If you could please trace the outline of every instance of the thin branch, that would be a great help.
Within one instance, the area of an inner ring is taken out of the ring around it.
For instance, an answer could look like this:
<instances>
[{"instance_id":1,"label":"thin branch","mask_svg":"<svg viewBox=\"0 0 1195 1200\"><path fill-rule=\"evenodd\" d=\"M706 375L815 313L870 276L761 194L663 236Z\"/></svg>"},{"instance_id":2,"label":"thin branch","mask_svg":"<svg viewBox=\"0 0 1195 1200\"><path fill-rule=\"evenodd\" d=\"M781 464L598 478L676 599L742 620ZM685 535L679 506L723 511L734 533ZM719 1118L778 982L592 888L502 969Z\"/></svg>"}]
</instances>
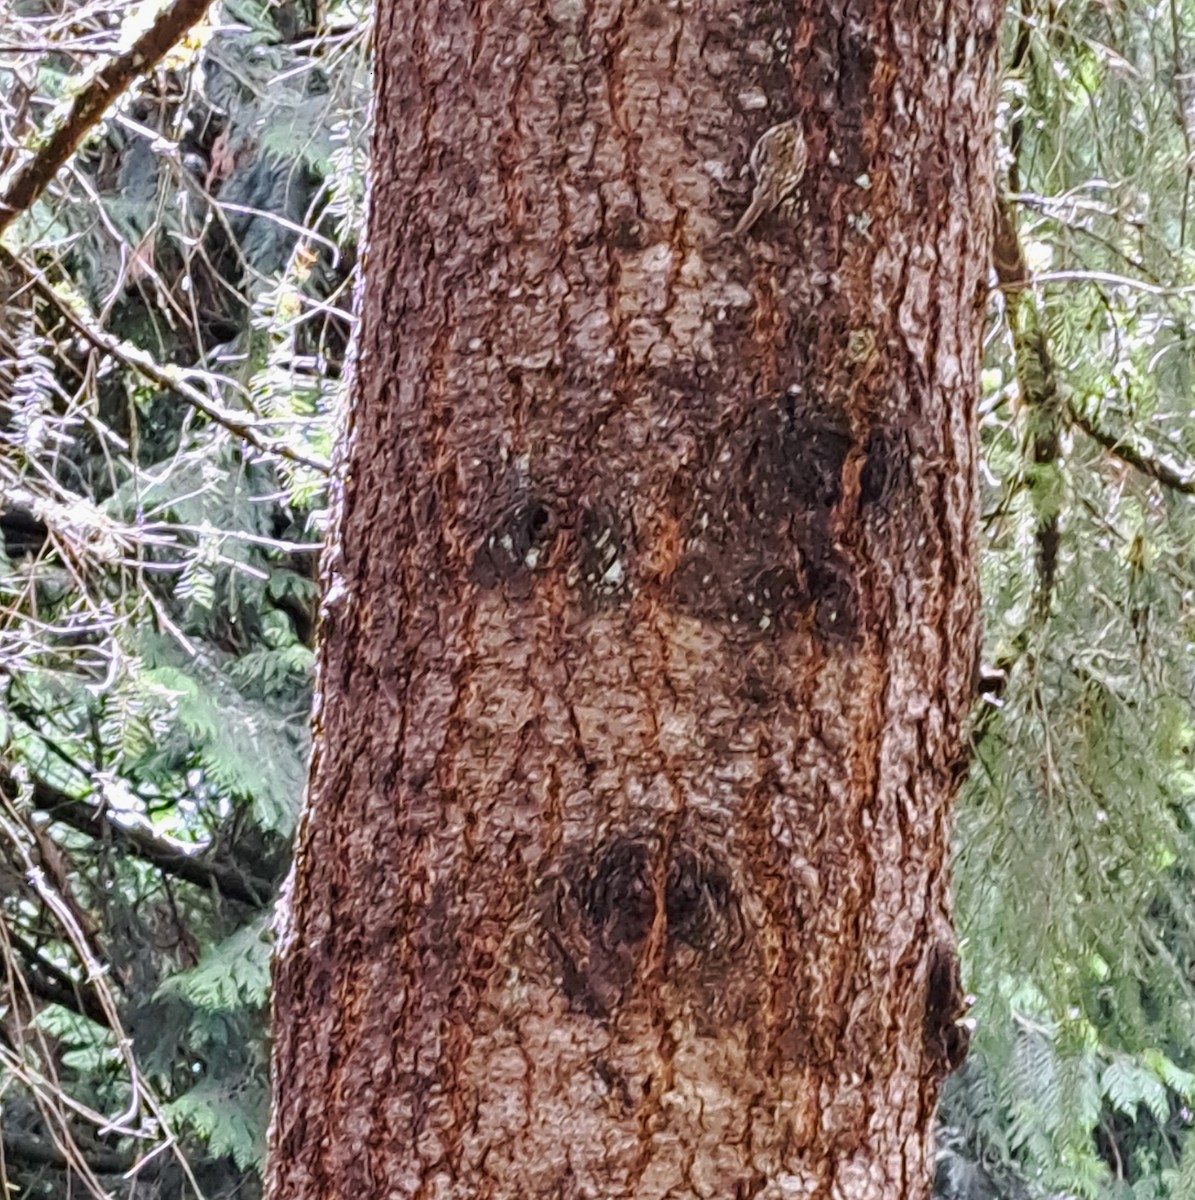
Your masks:
<instances>
[{"instance_id":1,"label":"thin branch","mask_svg":"<svg viewBox=\"0 0 1195 1200\"><path fill-rule=\"evenodd\" d=\"M268 903L273 890L269 883L248 876L234 869L205 861L180 851L145 831L113 821L99 808L82 800L76 799L40 780L32 782L33 804L52 818L97 840L107 840L162 871L208 891L214 889L227 898L261 909ZM17 783L4 768L0 766L0 788L11 793L16 791Z\"/></svg>"},{"instance_id":2,"label":"thin branch","mask_svg":"<svg viewBox=\"0 0 1195 1200\"><path fill-rule=\"evenodd\" d=\"M34 829L9 801L6 805L13 819L9 821L0 813L0 829L22 861L26 880L45 906L53 913L85 970L98 1001L103 1005L115 1047L127 1068L130 1093L129 1106L118 1117L104 1120L98 1131L100 1136L112 1133L140 1138L152 1138L164 1148L173 1148L175 1160L198 1197L203 1200L204 1194L187 1159L180 1149L162 1104L143 1076L133 1050L132 1040L121 1026L113 992L106 979L106 968L93 953L86 937L69 907L34 860L22 831L34 837ZM55 1140L64 1154L78 1153L75 1139L64 1129L65 1141ZM103 1194L85 1159L80 1158L79 1164L90 1177L89 1190L98 1195ZM18 1063L17 1077L28 1081L30 1073ZM13 1066L11 1055L5 1055L9 1068ZM141 1123L136 1127L131 1123L139 1117ZM59 1089L58 1096L67 1099Z\"/></svg>"},{"instance_id":3,"label":"thin branch","mask_svg":"<svg viewBox=\"0 0 1195 1200\"><path fill-rule=\"evenodd\" d=\"M107 55L116 53L118 48L113 44L93 45L85 42L55 41L44 42L0 43L0 55L25 55L33 53Z\"/></svg>"},{"instance_id":4,"label":"thin branch","mask_svg":"<svg viewBox=\"0 0 1195 1200\"><path fill-rule=\"evenodd\" d=\"M73 1163L56 1147L41 1139L21 1133L5 1131L2 1136L2 1143L5 1154L16 1160L32 1166L49 1166L64 1170L73 1169ZM84 1158L91 1170L97 1174L124 1174L135 1164L132 1155L109 1152L97 1147L86 1152Z\"/></svg>"},{"instance_id":5,"label":"thin branch","mask_svg":"<svg viewBox=\"0 0 1195 1200\"><path fill-rule=\"evenodd\" d=\"M209 6L210 0L177 0L161 12L149 27L126 51L98 64L80 84L64 115L32 157L14 167L0 184L0 234L39 198L85 137L113 103L135 79L152 70L194 24L201 19Z\"/></svg>"},{"instance_id":6,"label":"thin branch","mask_svg":"<svg viewBox=\"0 0 1195 1200\"><path fill-rule=\"evenodd\" d=\"M1072 421L1090 437L1115 457L1167 487L1186 495L1195 495L1195 475L1183 472L1176 467L1146 452L1123 437L1118 437L1101 428L1088 416L1070 405L1069 414Z\"/></svg>"},{"instance_id":7,"label":"thin branch","mask_svg":"<svg viewBox=\"0 0 1195 1200\"><path fill-rule=\"evenodd\" d=\"M42 273L0 248L0 264L20 272L43 299L50 303L77 332L97 349L165 389L177 394L197 411L263 453L286 459L326 475L330 473L328 464L304 454L259 433L254 423L243 418L237 413L215 404L198 389L184 380L176 369L159 365L147 353L118 340L67 304L56 292Z\"/></svg>"},{"instance_id":8,"label":"thin branch","mask_svg":"<svg viewBox=\"0 0 1195 1200\"><path fill-rule=\"evenodd\" d=\"M8 940L24 961L26 969L25 978L30 991L41 999L66 1007L102 1025L109 1026L108 1017L96 998L66 972L41 956L35 947L10 928L7 932Z\"/></svg>"},{"instance_id":9,"label":"thin branch","mask_svg":"<svg viewBox=\"0 0 1195 1200\"><path fill-rule=\"evenodd\" d=\"M1041 272L1028 279L1021 287L1030 288L1045 284L1074 282L1103 284L1115 288L1126 288L1161 297L1177 297L1195 295L1195 285L1179 285L1169 286L1153 284L1128 276L1100 270L1069 269Z\"/></svg>"}]
</instances>

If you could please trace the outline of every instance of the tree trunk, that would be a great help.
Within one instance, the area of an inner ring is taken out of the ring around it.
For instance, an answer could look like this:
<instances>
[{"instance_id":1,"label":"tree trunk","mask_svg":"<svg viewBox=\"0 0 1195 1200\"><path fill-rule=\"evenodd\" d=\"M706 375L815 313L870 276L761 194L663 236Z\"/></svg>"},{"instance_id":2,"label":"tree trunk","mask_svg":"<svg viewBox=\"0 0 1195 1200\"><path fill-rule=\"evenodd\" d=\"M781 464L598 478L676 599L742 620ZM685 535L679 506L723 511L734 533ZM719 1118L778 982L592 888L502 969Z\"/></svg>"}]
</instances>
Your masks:
<instances>
[{"instance_id":1,"label":"tree trunk","mask_svg":"<svg viewBox=\"0 0 1195 1200\"><path fill-rule=\"evenodd\" d=\"M271 1200L391 1198L922 1197L929 1192L931 1123L941 1080L965 1050L944 866L976 669L975 403L990 231L996 0L709 0L697 6L654 0L379 0L374 174L355 389L343 438L329 554L312 774L276 964ZM748 155L763 130L795 116L809 148L797 202L730 236L752 197Z\"/></svg>"}]
</instances>

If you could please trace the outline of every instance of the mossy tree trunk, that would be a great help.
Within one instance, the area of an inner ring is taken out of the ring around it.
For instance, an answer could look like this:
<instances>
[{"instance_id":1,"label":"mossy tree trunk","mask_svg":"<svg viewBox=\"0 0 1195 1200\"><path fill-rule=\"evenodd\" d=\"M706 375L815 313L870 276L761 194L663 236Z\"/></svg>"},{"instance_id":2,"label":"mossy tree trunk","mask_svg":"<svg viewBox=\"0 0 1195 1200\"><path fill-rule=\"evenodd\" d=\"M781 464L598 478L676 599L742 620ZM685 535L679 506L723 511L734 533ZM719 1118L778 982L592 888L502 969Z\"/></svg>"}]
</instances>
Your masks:
<instances>
[{"instance_id":1,"label":"mossy tree trunk","mask_svg":"<svg viewBox=\"0 0 1195 1200\"><path fill-rule=\"evenodd\" d=\"M742 1197L923 1198L929 1191L931 1122L941 1080L963 1051L945 861L976 669L975 404L991 213L995 0L707 0L702 5L651 0L379 0L375 156L356 383L341 448L336 514L329 547L312 774L277 960L271 1200ZM796 214L768 216L741 239L727 236L750 199L749 150L764 128L794 115L802 122L810 157Z\"/></svg>"}]
</instances>

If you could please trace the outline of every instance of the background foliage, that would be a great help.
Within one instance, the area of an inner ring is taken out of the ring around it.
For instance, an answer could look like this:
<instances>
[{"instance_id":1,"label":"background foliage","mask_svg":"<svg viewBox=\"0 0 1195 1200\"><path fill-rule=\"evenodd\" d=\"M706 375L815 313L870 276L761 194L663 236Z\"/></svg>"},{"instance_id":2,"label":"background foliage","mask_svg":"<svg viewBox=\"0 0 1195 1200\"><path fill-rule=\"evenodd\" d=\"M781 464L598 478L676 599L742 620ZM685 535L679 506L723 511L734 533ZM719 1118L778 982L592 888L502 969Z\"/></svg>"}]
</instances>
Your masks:
<instances>
[{"instance_id":1,"label":"background foliage","mask_svg":"<svg viewBox=\"0 0 1195 1200\"><path fill-rule=\"evenodd\" d=\"M2 239L0 309L0 1187L15 1196L110 1195L130 1185L175 1195L257 1195L267 1106L264 1019L272 909L302 788L324 470L346 351L366 149L368 0L223 0L199 29L110 113L45 196ZM1006 23L999 119L1004 157L982 415L988 671L975 721L976 762L957 820L956 894L975 1032L969 1064L951 1083L941 1115L938 1191L943 1198L1195 1200L1195 661L1195 424L1191 394L1195 362L1195 0L1014 0ZM135 12L122 1L0 0L0 181Z\"/></svg>"},{"instance_id":2,"label":"background foliage","mask_svg":"<svg viewBox=\"0 0 1195 1200\"><path fill-rule=\"evenodd\" d=\"M126 1188L125 1173L164 1195L257 1193L268 1106L264 1020L273 896L284 872L304 776L316 589L314 578L333 408L342 377L364 174L368 26L363 5L347 0L318 11L306 1L225 0L174 54L121 101L46 194L8 233L0 287L0 719L0 1192L56 1196L83 1185L98 1196ZM118 45L133 6L21 0L0 16L0 170L18 159L101 50Z\"/></svg>"},{"instance_id":3,"label":"background foliage","mask_svg":"<svg viewBox=\"0 0 1195 1200\"><path fill-rule=\"evenodd\" d=\"M977 1026L971 1059L942 1106L941 1194L961 1198L996 1196L1195 1198L1195 1009L1192 985L1195 954L1192 656L1195 441L1191 391L1195 327L1192 62L1195 9L1183 2L1038 4L1018 0L1007 18L1000 119L1006 199L995 258L1000 281L988 336L983 409L986 638L988 659L1008 675L1000 708L983 707L975 719L976 759L957 823L955 872L958 914Z\"/></svg>"}]
</instances>

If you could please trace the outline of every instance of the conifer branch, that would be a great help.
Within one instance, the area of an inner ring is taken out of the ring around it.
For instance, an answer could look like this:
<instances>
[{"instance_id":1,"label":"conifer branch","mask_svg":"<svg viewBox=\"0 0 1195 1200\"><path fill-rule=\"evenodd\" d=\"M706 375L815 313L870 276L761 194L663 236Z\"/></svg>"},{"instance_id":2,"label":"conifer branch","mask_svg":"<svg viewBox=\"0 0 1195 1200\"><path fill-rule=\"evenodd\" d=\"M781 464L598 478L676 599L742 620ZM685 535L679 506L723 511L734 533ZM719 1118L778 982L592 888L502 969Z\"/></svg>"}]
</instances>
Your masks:
<instances>
[{"instance_id":1,"label":"conifer branch","mask_svg":"<svg viewBox=\"0 0 1195 1200\"><path fill-rule=\"evenodd\" d=\"M183 852L145 831L113 821L98 807L73 797L41 780L32 782L33 804L53 819L98 840L108 840L167 874L206 890L215 889L226 898L260 908L268 903L273 890L268 882L252 878L237 870L198 858ZM16 780L0 766L0 788L13 793L17 788Z\"/></svg>"},{"instance_id":2,"label":"conifer branch","mask_svg":"<svg viewBox=\"0 0 1195 1200\"><path fill-rule=\"evenodd\" d=\"M1089 417L1071 405L1069 409L1071 420L1091 438L1116 458L1167 487L1186 495L1195 495L1195 475L1182 472L1176 467L1155 456L1149 454L1123 436L1117 436L1105 430Z\"/></svg>"},{"instance_id":3,"label":"conifer branch","mask_svg":"<svg viewBox=\"0 0 1195 1200\"><path fill-rule=\"evenodd\" d=\"M1060 451L1063 405L1044 320L1033 292L1024 289L1025 261L1014 221L1005 204L998 200L994 219L993 261L1005 298L1007 319L1012 338L1015 371L1027 420L1027 450L1035 467L1042 471L1055 470ZM1038 514L1036 531L1038 585L1035 606L1042 616L1051 612L1060 546L1059 514L1051 508Z\"/></svg>"}]
</instances>

